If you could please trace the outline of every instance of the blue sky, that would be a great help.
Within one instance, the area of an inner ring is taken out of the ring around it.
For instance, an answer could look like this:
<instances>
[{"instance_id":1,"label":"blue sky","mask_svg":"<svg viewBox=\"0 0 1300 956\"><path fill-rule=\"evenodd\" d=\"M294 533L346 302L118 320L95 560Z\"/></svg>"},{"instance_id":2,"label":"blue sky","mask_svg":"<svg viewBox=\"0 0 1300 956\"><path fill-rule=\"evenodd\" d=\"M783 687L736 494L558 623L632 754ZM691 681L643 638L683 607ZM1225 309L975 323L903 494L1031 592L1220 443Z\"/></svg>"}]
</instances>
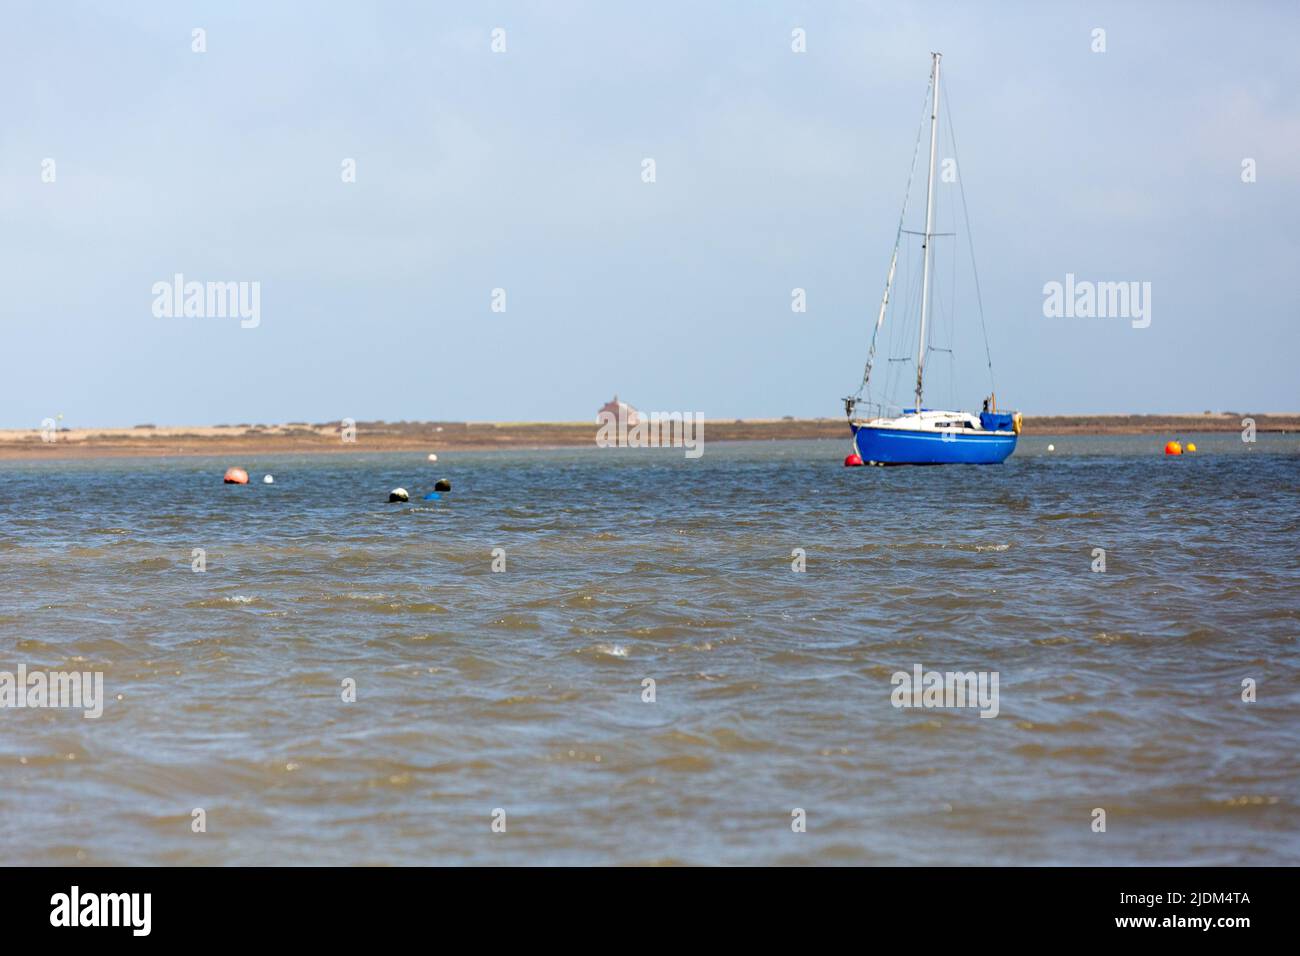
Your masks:
<instances>
[{"instance_id":1,"label":"blue sky","mask_svg":"<svg viewBox=\"0 0 1300 956\"><path fill-rule=\"evenodd\" d=\"M0 17L0 342L0 426L29 427L58 412L70 426L362 419L587 420L613 392L645 409L697 411L714 418L841 415L839 399L857 386L886 270L933 49L944 52L944 88L956 127L1001 403L1031 413L1298 410L1299 309L1293 279L1300 252L1300 10L1295 4L489 3L8 3ZM1152 283L1152 323L1043 317L1043 284L1066 277ZM179 272L189 279L261 282L261 322L154 317L152 285ZM951 390L964 407L977 407L986 383L981 347L959 349ZM790 311L792 288L807 289L808 312ZM793 28L807 30L807 53L791 53ZM492 289L506 288L506 312L490 311ZM343 159L357 160L356 183L341 182ZM191 52L193 28L206 30L206 53ZM643 158L656 160L656 183L641 181ZM1240 181L1246 157L1256 160L1257 182ZM505 29L506 53L490 50L495 27ZM1106 52L1091 51L1095 27L1106 29ZM55 159L56 181L41 182L43 159Z\"/></svg>"}]
</instances>

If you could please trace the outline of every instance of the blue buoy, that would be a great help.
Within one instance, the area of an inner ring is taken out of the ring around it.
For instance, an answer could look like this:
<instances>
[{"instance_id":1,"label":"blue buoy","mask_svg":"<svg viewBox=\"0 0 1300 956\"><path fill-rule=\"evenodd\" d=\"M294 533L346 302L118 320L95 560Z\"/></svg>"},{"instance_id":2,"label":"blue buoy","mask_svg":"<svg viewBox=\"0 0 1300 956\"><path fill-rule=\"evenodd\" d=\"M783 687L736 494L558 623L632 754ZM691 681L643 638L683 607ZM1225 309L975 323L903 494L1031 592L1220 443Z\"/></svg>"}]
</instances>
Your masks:
<instances>
[{"instance_id":1,"label":"blue buoy","mask_svg":"<svg viewBox=\"0 0 1300 956\"><path fill-rule=\"evenodd\" d=\"M441 495L437 492L432 492L424 496L424 500L436 500L441 498Z\"/></svg>"}]
</instances>

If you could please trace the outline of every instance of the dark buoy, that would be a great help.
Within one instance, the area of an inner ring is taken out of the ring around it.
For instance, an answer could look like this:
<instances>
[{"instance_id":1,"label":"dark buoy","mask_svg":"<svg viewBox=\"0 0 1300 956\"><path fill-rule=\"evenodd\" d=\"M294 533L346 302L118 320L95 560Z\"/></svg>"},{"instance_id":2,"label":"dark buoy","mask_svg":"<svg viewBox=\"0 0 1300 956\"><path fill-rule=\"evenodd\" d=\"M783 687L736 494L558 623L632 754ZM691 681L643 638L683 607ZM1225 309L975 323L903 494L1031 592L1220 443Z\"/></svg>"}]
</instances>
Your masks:
<instances>
[{"instance_id":1,"label":"dark buoy","mask_svg":"<svg viewBox=\"0 0 1300 956\"><path fill-rule=\"evenodd\" d=\"M844 458L844 467L855 467L863 465L863 459L856 453L852 453Z\"/></svg>"},{"instance_id":2,"label":"dark buoy","mask_svg":"<svg viewBox=\"0 0 1300 956\"><path fill-rule=\"evenodd\" d=\"M399 487L391 491L388 498L388 502L405 502L409 501L409 494L406 489Z\"/></svg>"},{"instance_id":3,"label":"dark buoy","mask_svg":"<svg viewBox=\"0 0 1300 956\"><path fill-rule=\"evenodd\" d=\"M435 491L442 492L449 492L451 489L451 482L445 478L440 478L435 484Z\"/></svg>"}]
</instances>

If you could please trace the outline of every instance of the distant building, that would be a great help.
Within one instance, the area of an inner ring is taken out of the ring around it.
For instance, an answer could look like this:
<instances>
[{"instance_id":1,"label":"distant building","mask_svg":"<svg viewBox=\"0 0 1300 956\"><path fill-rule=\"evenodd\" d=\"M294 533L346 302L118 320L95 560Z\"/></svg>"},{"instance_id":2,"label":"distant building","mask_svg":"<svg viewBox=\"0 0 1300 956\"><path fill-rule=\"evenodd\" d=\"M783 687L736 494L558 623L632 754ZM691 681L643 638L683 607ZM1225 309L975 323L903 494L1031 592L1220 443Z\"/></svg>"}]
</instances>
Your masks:
<instances>
[{"instance_id":1,"label":"distant building","mask_svg":"<svg viewBox=\"0 0 1300 956\"><path fill-rule=\"evenodd\" d=\"M597 414L608 413L614 416L616 420L624 419L629 427L635 427L639 421L639 414L636 409L624 402L619 401L616 393L613 399L602 407Z\"/></svg>"}]
</instances>

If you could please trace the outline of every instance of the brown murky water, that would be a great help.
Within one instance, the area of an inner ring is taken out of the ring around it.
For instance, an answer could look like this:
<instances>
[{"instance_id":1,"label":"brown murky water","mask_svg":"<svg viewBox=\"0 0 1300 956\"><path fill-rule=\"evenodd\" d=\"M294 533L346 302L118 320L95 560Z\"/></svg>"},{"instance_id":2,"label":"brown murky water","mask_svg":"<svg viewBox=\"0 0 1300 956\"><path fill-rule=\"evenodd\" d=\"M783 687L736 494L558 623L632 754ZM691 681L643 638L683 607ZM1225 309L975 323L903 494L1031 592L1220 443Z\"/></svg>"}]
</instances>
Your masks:
<instances>
[{"instance_id":1,"label":"brown murky water","mask_svg":"<svg viewBox=\"0 0 1300 956\"><path fill-rule=\"evenodd\" d=\"M843 470L847 441L711 445L697 462L669 449L445 455L435 470L418 455L282 458L237 462L275 485L222 486L225 461L132 461L0 466L0 671L102 671L105 701L98 720L73 709L0 708L0 840L7 863L159 864L1008 863L1300 863L1300 764L1300 439L1202 436L1198 455L1165 461L1155 438L1028 438L1004 467ZM892 674L922 670L998 673L997 717L966 707L894 707ZM399 484L422 496L444 474L455 489L438 500L386 505L386 491ZM1106 810L1106 832L1093 832L1094 809ZM205 549L206 571L193 572L194 548ZM1244 679L1255 680L1256 701L1242 701ZM504 549L505 571L493 572L494 548Z\"/></svg>"}]
</instances>

